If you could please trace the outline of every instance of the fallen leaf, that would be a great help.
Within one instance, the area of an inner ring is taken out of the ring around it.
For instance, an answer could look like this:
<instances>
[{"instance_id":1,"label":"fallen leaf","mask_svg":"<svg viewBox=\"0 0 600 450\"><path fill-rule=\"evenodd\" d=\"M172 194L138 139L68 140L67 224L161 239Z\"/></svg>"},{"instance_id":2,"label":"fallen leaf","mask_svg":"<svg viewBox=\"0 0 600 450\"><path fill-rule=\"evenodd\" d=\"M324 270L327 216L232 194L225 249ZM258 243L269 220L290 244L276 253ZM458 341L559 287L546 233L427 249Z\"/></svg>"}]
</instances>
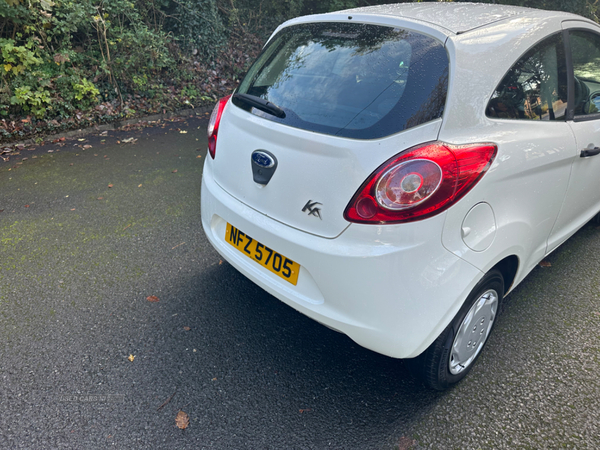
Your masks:
<instances>
[{"instance_id":1,"label":"fallen leaf","mask_svg":"<svg viewBox=\"0 0 600 450\"><path fill-rule=\"evenodd\" d=\"M549 261L545 260L544 260L539 263L539 266L544 267L551 267L552 265Z\"/></svg>"},{"instance_id":2,"label":"fallen leaf","mask_svg":"<svg viewBox=\"0 0 600 450\"><path fill-rule=\"evenodd\" d=\"M179 171L176 169L172 171L172 173L176 173Z\"/></svg>"},{"instance_id":3,"label":"fallen leaf","mask_svg":"<svg viewBox=\"0 0 600 450\"><path fill-rule=\"evenodd\" d=\"M81 138L77 140L80 142L82 142L86 140L87 139Z\"/></svg>"},{"instance_id":4,"label":"fallen leaf","mask_svg":"<svg viewBox=\"0 0 600 450\"><path fill-rule=\"evenodd\" d=\"M75 164L71 163L68 165L72 166Z\"/></svg>"},{"instance_id":5,"label":"fallen leaf","mask_svg":"<svg viewBox=\"0 0 600 450\"><path fill-rule=\"evenodd\" d=\"M72 207L71 211L75 211L77 209L73 208Z\"/></svg>"},{"instance_id":6,"label":"fallen leaf","mask_svg":"<svg viewBox=\"0 0 600 450\"><path fill-rule=\"evenodd\" d=\"M53 150L48 150L48 153L52 153L55 151Z\"/></svg>"},{"instance_id":7,"label":"fallen leaf","mask_svg":"<svg viewBox=\"0 0 600 450\"><path fill-rule=\"evenodd\" d=\"M181 130L180 133L183 134L187 134L187 131L183 130Z\"/></svg>"},{"instance_id":8,"label":"fallen leaf","mask_svg":"<svg viewBox=\"0 0 600 450\"><path fill-rule=\"evenodd\" d=\"M216 381L218 379L216 377L212 379L212 381Z\"/></svg>"},{"instance_id":9,"label":"fallen leaf","mask_svg":"<svg viewBox=\"0 0 600 450\"><path fill-rule=\"evenodd\" d=\"M185 412L181 411L179 411L175 419L176 425L179 429L186 429L189 425L189 417Z\"/></svg>"},{"instance_id":10,"label":"fallen leaf","mask_svg":"<svg viewBox=\"0 0 600 450\"><path fill-rule=\"evenodd\" d=\"M108 188L112 188L113 186L113 184L108 184Z\"/></svg>"},{"instance_id":11,"label":"fallen leaf","mask_svg":"<svg viewBox=\"0 0 600 450\"><path fill-rule=\"evenodd\" d=\"M146 299L147 301L152 302L159 302L159 298L153 295L152 296L148 296Z\"/></svg>"},{"instance_id":12,"label":"fallen leaf","mask_svg":"<svg viewBox=\"0 0 600 450\"><path fill-rule=\"evenodd\" d=\"M100 200L103 200L103 197L99 197L96 199Z\"/></svg>"},{"instance_id":13,"label":"fallen leaf","mask_svg":"<svg viewBox=\"0 0 600 450\"><path fill-rule=\"evenodd\" d=\"M192 329L190 327L186 326L185 326L182 328L186 331L190 331Z\"/></svg>"},{"instance_id":14,"label":"fallen leaf","mask_svg":"<svg viewBox=\"0 0 600 450\"><path fill-rule=\"evenodd\" d=\"M83 149L87 149L92 148L92 145L87 144L83 146Z\"/></svg>"},{"instance_id":15,"label":"fallen leaf","mask_svg":"<svg viewBox=\"0 0 600 450\"><path fill-rule=\"evenodd\" d=\"M122 140L123 143L134 143L138 140L136 138L130 137L132 138L127 138Z\"/></svg>"},{"instance_id":16,"label":"fallen leaf","mask_svg":"<svg viewBox=\"0 0 600 450\"><path fill-rule=\"evenodd\" d=\"M142 187L142 184L140 184L139 183L138 188Z\"/></svg>"},{"instance_id":17,"label":"fallen leaf","mask_svg":"<svg viewBox=\"0 0 600 450\"><path fill-rule=\"evenodd\" d=\"M411 449L416 445L416 441L405 436L404 436L402 437L401 437L397 446L398 450L409 450Z\"/></svg>"},{"instance_id":18,"label":"fallen leaf","mask_svg":"<svg viewBox=\"0 0 600 450\"><path fill-rule=\"evenodd\" d=\"M130 354L128 358L127 359L131 362L133 362L135 358L135 356L131 354Z\"/></svg>"},{"instance_id":19,"label":"fallen leaf","mask_svg":"<svg viewBox=\"0 0 600 450\"><path fill-rule=\"evenodd\" d=\"M202 158L202 155L197 155L196 159L197 158Z\"/></svg>"},{"instance_id":20,"label":"fallen leaf","mask_svg":"<svg viewBox=\"0 0 600 450\"><path fill-rule=\"evenodd\" d=\"M28 208L31 206L28 204L26 204L25 207Z\"/></svg>"},{"instance_id":21,"label":"fallen leaf","mask_svg":"<svg viewBox=\"0 0 600 450\"><path fill-rule=\"evenodd\" d=\"M310 409L300 409L299 411L300 413L309 412L312 410Z\"/></svg>"}]
</instances>

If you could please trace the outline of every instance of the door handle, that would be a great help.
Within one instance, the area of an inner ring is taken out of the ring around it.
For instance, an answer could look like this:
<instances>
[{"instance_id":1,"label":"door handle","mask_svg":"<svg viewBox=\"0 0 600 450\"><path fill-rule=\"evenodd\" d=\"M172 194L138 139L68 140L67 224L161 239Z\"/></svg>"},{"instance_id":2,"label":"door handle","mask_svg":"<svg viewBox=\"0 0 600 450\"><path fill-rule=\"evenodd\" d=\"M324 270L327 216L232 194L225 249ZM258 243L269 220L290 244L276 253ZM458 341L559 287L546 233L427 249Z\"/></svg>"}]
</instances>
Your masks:
<instances>
[{"instance_id":1,"label":"door handle","mask_svg":"<svg viewBox=\"0 0 600 450\"><path fill-rule=\"evenodd\" d=\"M580 156L581 157L583 158L593 156L600 154L600 148L598 147L596 147L592 149L585 149L581 151Z\"/></svg>"}]
</instances>

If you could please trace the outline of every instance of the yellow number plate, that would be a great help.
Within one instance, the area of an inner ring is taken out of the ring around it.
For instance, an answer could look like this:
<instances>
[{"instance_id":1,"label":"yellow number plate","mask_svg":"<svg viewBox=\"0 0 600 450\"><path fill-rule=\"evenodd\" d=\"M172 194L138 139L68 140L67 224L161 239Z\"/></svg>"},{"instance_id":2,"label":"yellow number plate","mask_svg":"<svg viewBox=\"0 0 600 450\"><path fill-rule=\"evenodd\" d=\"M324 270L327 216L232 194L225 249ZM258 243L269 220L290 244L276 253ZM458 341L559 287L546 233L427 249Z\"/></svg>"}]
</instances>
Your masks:
<instances>
[{"instance_id":1,"label":"yellow number plate","mask_svg":"<svg viewBox=\"0 0 600 450\"><path fill-rule=\"evenodd\" d=\"M242 253L259 264L275 274L296 286L301 265L265 246L239 230L227 222L225 240Z\"/></svg>"}]
</instances>

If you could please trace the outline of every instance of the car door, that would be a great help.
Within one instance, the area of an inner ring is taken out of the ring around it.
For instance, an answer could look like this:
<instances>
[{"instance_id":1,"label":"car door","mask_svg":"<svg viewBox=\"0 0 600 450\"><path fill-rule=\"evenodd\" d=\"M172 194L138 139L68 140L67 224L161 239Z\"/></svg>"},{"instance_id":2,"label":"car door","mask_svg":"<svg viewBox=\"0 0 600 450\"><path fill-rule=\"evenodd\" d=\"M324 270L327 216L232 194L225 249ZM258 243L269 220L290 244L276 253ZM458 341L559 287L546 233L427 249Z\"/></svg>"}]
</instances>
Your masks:
<instances>
[{"instance_id":1,"label":"car door","mask_svg":"<svg viewBox=\"0 0 600 450\"><path fill-rule=\"evenodd\" d=\"M577 151L572 163L568 188L559 214L548 241L547 252L552 251L600 211L600 27L583 21L570 20L563 23L565 38L570 89L569 105L571 105L567 114L567 121L576 139Z\"/></svg>"}]
</instances>

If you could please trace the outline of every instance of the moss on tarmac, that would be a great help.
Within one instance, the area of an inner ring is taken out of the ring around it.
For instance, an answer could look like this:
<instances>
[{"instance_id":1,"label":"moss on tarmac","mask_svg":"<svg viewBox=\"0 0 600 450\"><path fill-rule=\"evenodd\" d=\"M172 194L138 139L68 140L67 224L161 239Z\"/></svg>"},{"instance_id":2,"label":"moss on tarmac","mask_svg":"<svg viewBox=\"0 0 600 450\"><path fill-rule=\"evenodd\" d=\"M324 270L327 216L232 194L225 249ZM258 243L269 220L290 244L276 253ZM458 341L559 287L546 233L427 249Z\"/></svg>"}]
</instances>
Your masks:
<instances>
[{"instance_id":1,"label":"moss on tarmac","mask_svg":"<svg viewBox=\"0 0 600 450\"><path fill-rule=\"evenodd\" d=\"M0 313L10 326L0 326L0 339L9 344L15 333L22 333L28 324L34 323L39 327L56 318L57 313L68 314L68 305L80 308L103 299L103 291L138 280L151 270L147 265L156 261L149 253L159 253L181 243L180 237L168 234L176 224L189 227L194 224L199 232L199 190L204 151L197 151L205 147L204 123L196 118L182 122L166 122L161 126L140 131L114 131L102 136L89 136L23 151L0 164L0 238ZM142 239L164 234L164 248L147 249L137 245ZM135 135L136 141L132 143L122 142ZM188 133L177 133L178 129L185 129ZM81 286L86 286L84 295Z\"/></svg>"}]
</instances>

